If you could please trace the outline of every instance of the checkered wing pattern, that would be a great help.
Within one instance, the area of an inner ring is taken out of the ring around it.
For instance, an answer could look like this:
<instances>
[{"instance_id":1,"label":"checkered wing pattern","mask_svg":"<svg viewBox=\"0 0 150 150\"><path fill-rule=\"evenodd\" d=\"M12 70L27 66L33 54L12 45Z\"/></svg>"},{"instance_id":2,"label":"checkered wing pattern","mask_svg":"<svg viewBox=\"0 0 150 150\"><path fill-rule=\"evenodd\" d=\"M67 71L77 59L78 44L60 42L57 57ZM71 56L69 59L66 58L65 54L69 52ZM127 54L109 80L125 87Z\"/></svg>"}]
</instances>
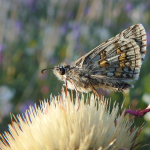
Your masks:
<instances>
[{"instance_id":1,"label":"checkered wing pattern","mask_svg":"<svg viewBox=\"0 0 150 150\"><path fill-rule=\"evenodd\" d=\"M141 66L145 56L146 51L147 39L145 30L142 24L137 24L128 28L119 34L105 42L100 45L76 61L76 66L78 66L82 71L82 69L86 70L85 72L92 78L97 79L97 82L101 82L99 86L105 85L106 88L110 86L113 87L117 88L121 90L130 87L134 87L131 85L127 83L133 80L137 80L139 76ZM97 83L92 83L95 84Z\"/></svg>"}]
</instances>

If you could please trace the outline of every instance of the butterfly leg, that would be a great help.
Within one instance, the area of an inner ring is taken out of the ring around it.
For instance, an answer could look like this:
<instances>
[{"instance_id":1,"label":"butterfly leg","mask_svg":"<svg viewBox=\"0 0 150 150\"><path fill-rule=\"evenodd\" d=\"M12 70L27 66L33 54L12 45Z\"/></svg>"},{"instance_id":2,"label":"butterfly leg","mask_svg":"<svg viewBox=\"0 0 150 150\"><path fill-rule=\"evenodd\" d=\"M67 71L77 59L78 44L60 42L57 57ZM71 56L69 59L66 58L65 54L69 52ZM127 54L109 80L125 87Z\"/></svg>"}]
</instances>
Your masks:
<instances>
[{"instance_id":1,"label":"butterfly leg","mask_svg":"<svg viewBox=\"0 0 150 150\"><path fill-rule=\"evenodd\" d=\"M91 83L92 92L93 91L99 101L103 101L105 103L101 98L94 87L93 86Z\"/></svg>"},{"instance_id":2,"label":"butterfly leg","mask_svg":"<svg viewBox=\"0 0 150 150\"><path fill-rule=\"evenodd\" d=\"M65 80L65 84L66 88L65 99L67 96L67 80Z\"/></svg>"},{"instance_id":3,"label":"butterfly leg","mask_svg":"<svg viewBox=\"0 0 150 150\"><path fill-rule=\"evenodd\" d=\"M71 97L73 102L74 102L73 97L73 90L71 90Z\"/></svg>"},{"instance_id":4,"label":"butterfly leg","mask_svg":"<svg viewBox=\"0 0 150 150\"><path fill-rule=\"evenodd\" d=\"M73 80L71 80L71 84L72 83L74 87L76 92L76 96L78 100L78 107L77 111L78 111L80 106L79 95L78 91L75 85Z\"/></svg>"},{"instance_id":5,"label":"butterfly leg","mask_svg":"<svg viewBox=\"0 0 150 150\"><path fill-rule=\"evenodd\" d=\"M94 87L91 85L92 89L92 90L96 96L99 101L101 100L101 98Z\"/></svg>"}]
</instances>

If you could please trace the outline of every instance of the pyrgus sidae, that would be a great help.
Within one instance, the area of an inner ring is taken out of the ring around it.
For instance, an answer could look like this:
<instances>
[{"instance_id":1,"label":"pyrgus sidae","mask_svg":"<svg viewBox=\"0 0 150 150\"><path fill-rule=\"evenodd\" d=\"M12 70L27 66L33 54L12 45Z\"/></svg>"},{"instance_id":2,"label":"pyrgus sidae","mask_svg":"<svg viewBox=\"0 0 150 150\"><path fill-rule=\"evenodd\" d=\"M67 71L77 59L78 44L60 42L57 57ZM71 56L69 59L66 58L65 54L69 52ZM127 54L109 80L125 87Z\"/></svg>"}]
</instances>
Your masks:
<instances>
[{"instance_id":1,"label":"pyrgus sidae","mask_svg":"<svg viewBox=\"0 0 150 150\"><path fill-rule=\"evenodd\" d=\"M75 89L77 93L82 92L89 93L87 92L93 91L99 99L99 95L96 91L97 88L111 89L124 92L134 86L130 82L138 79L140 71L141 66L145 56L146 51L147 39L145 30L142 24L137 24L128 28L112 38L98 46L80 58L74 63L69 64L63 63L56 66L52 68L55 75L61 80L65 82L66 88ZM46 70L48 69L43 69L42 72Z\"/></svg>"}]
</instances>

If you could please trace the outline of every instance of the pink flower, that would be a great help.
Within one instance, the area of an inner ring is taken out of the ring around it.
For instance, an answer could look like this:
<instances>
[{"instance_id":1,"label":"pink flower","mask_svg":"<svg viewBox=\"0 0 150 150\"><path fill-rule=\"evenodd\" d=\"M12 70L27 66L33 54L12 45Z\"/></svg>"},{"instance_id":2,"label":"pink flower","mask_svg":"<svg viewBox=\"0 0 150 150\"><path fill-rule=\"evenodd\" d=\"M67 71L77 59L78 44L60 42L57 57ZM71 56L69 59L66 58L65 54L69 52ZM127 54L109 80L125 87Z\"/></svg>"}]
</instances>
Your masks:
<instances>
[{"instance_id":1,"label":"pink flower","mask_svg":"<svg viewBox=\"0 0 150 150\"><path fill-rule=\"evenodd\" d=\"M126 115L128 113L134 115L134 116L139 118L143 117L146 113L150 111L150 103L147 108L143 110L142 111L140 107L137 111L129 110L131 109L126 110L124 115Z\"/></svg>"}]
</instances>

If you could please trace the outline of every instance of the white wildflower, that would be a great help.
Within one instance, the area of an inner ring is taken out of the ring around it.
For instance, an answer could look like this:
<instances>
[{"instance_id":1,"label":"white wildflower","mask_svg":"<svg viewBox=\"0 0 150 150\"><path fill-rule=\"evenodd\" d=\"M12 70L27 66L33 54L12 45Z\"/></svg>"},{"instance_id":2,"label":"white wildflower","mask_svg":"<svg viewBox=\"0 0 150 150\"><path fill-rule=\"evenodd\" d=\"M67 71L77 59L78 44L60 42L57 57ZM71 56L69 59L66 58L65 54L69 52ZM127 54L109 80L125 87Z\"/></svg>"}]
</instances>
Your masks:
<instances>
[{"instance_id":1,"label":"white wildflower","mask_svg":"<svg viewBox=\"0 0 150 150\"><path fill-rule=\"evenodd\" d=\"M9 128L10 133L6 132L1 136L3 139L0 143L0 149L7 150L70 150L77 150L75 149L84 150L92 149L107 150L107 149L111 150L123 148L124 149L130 149L133 143L136 132L135 128L131 129L132 121L128 119L128 115L124 118L124 112L120 115L117 116L118 110L118 106L114 104L111 112L110 110L110 106L105 103L97 102L95 97L91 94L90 100L90 104L84 103L84 96L80 100L80 108L77 101L75 104L71 101L71 99L68 92L66 99L63 91L62 96L54 97L53 99L51 95L51 102L42 102L40 107L35 106L30 108L23 116L17 115L18 122L13 121Z\"/></svg>"}]
</instances>

